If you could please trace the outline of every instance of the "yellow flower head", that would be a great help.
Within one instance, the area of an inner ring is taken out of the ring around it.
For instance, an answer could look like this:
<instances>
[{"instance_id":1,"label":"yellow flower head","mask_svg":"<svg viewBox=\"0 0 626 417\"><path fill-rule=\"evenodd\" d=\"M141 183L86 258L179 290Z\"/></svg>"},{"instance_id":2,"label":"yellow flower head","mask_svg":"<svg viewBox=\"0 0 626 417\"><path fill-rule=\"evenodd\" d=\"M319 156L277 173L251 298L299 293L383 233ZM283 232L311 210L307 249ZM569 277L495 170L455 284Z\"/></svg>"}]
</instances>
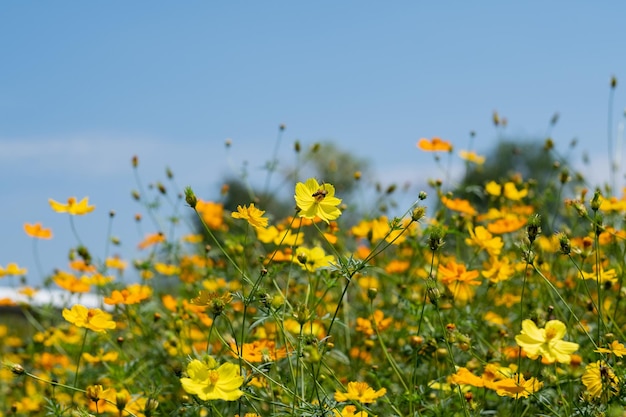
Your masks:
<instances>
[{"instance_id":1,"label":"yellow flower head","mask_svg":"<svg viewBox=\"0 0 626 417\"><path fill-rule=\"evenodd\" d=\"M483 165L486 159L485 156L478 155L474 152L472 151L468 151L462 150L460 151L459 152L459 156L466 161L474 163L478 165Z\"/></svg>"},{"instance_id":2,"label":"yellow flower head","mask_svg":"<svg viewBox=\"0 0 626 417\"><path fill-rule=\"evenodd\" d=\"M341 211L336 207L341 203L341 199L335 198L335 188L330 184L323 183L321 186L314 178L310 178L304 183L300 182L296 184L294 197L299 211L298 216L313 220L316 216L323 220L327 223L331 220L335 220L341 215Z\"/></svg>"},{"instance_id":3,"label":"yellow flower head","mask_svg":"<svg viewBox=\"0 0 626 417\"><path fill-rule=\"evenodd\" d=\"M268 223L268 219L261 216L266 212L255 207L254 203L251 203L249 207L237 205L237 212L232 212L232 217L238 219L242 219L246 220L252 226L257 229L266 227Z\"/></svg>"},{"instance_id":4,"label":"yellow flower head","mask_svg":"<svg viewBox=\"0 0 626 417\"><path fill-rule=\"evenodd\" d=\"M486 192L491 195L496 197L501 195L502 191L502 186L494 181L490 181L490 182L486 184L485 189Z\"/></svg>"},{"instance_id":5,"label":"yellow flower head","mask_svg":"<svg viewBox=\"0 0 626 417\"><path fill-rule=\"evenodd\" d=\"M592 399L603 397L605 401L610 397L616 395L619 391L619 380L609 365L603 361L597 361L586 366L585 372L581 379Z\"/></svg>"},{"instance_id":6,"label":"yellow flower head","mask_svg":"<svg viewBox=\"0 0 626 417\"><path fill-rule=\"evenodd\" d=\"M88 308L82 305L78 304L72 307L71 310L64 309L62 313L63 317L69 322L79 327L87 328L93 331L102 333L108 330L116 328L116 323L112 320L112 316L108 313L96 308Z\"/></svg>"},{"instance_id":7,"label":"yellow flower head","mask_svg":"<svg viewBox=\"0 0 626 417\"><path fill-rule=\"evenodd\" d=\"M504 244L501 237L495 237L483 226L478 226L473 229L470 226L469 230L470 238L465 238L465 243L470 246L477 246L481 250L486 250L491 257L499 255Z\"/></svg>"},{"instance_id":8,"label":"yellow flower head","mask_svg":"<svg viewBox=\"0 0 626 417\"><path fill-rule=\"evenodd\" d=\"M520 334L515 337L517 344L524 349L530 359L536 359L540 354L545 362L552 363L556 361L560 363L569 364L571 360L571 354L578 350L579 344L562 340L566 332L566 327L564 323L558 320L554 320L548 321L543 329L538 328L532 320L527 319L522 322L522 330Z\"/></svg>"},{"instance_id":9,"label":"yellow flower head","mask_svg":"<svg viewBox=\"0 0 626 417\"><path fill-rule=\"evenodd\" d=\"M504 196L509 200L516 201L520 200L528 194L528 190L524 189L518 191L514 183L512 182L508 182L504 184Z\"/></svg>"},{"instance_id":10,"label":"yellow flower head","mask_svg":"<svg viewBox=\"0 0 626 417\"><path fill-rule=\"evenodd\" d=\"M334 416L337 417L368 417L368 413L365 411L358 411L356 406L352 405L346 405L340 413L338 410L333 410Z\"/></svg>"},{"instance_id":11,"label":"yellow flower head","mask_svg":"<svg viewBox=\"0 0 626 417\"><path fill-rule=\"evenodd\" d=\"M7 264L6 269L1 266L0 267L0 277L7 276L15 276L24 275L27 273L27 269L19 267L18 264L14 263L11 263Z\"/></svg>"},{"instance_id":12,"label":"yellow flower head","mask_svg":"<svg viewBox=\"0 0 626 417\"><path fill-rule=\"evenodd\" d=\"M59 213L67 213L71 215L83 215L92 212L95 208L95 206L89 206L88 201L88 197L83 198L79 203L74 196L67 199L67 204L63 204L56 201L52 199L49 199L49 204L53 210Z\"/></svg>"},{"instance_id":13,"label":"yellow flower head","mask_svg":"<svg viewBox=\"0 0 626 417\"><path fill-rule=\"evenodd\" d=\"M626 350L625 345L616 340L615 339L611 344L609 348L599 348L596 350L594 350L594 352L610 354L614 354L615 356L620 358L626 355Z\"/></svg>"},{"instance_id":14,"label":"yellow flower head","mask_svg":"<svg viewBox=\"0 0 626 417\"><path fill-rule=\"evenodd\" d=\"M386 394L386 388L381 388L380 390L376 391L365 382L349 382L347 388L347 392L344 393L339 391L335 392L335 400L339 402L352 401L358 401L364 404L369 403L374 403L376 399Z\"/></svg>"},{"instance_id":15,"label":"yellow flower head","mask_svg":"<svg viewBox=\"0 0 626 417\"><path fill-rule=\"evenodd\" d=\"M207 357L205 362L195 359L191 361L187 367L187 375L189 376L180 379L183 388L187 393L195 395L200 399L204 401L221 399L227 401L234 401L240 398L244 393L239 389L243 383L244 379L239 372L239 366L231 363L225 363L218 367L216 361L211 357Z\"/></svg>"},{"instance_id":16,"label":"yellow flower head","mask_svg":"<svg viewBox=\"0 0 626 417\"><path fill-rule=\"evenodd\" d=\"M298 264L305 270L312 272L318 269L331 266L335 259L332 255L326 255L324 251L321 247L315 247L311 249L300 247L296 251L296 255L293 261Z\"/></svg>"}]
</instances>

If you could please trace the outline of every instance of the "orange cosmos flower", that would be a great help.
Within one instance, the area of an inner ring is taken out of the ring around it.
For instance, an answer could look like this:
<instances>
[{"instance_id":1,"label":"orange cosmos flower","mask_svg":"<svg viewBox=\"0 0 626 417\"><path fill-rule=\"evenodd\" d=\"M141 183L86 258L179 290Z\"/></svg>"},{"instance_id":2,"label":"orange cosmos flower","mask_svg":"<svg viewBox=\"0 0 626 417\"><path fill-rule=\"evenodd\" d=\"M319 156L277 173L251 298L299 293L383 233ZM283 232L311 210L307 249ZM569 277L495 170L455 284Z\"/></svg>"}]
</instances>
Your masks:
<instances>
[{"instance_id":1,"label":"orange cosmos flower","mask_svg":"<svg viewBox=\"0 0 626 417\"><path fill-rule=\"evenodd\" d=\"M136 304L148 298L152 295L152 290L150 287L138 284L133 284L122 290L114 290L110 297L105 297L104 302L110 305L123 304L127 305Z\"/></svg>"},{"instance_id":2,"label":"orange cosmos flower","mask_svg":"<svg viewBox=\"0 0 626 417\"><path fill-rule=\"evenodd\" d=\"M222 204L211 202L206 202L200 199L198 199L196 206L196 210L200 215L206 224L209 229L214 230L223 229L224 209Z\"/></svg>"},{"instance_id":3,"label":"orange cosmos flower","mask_svg":"<svg viewBox=\"0 0 626 417\"><path fill-rule=\"evenodd\" d=\"M474 287L480 285L480 281L476 279L479 275L479 271L475 270L467 271L465 265L457 263L452 260L445 265L439 264L438 271L440 275L440 280L449 290L453 295L454 299L464 303L473 298L475 291Z\"/></svg>"},{"instance_id":4,"label":"orange cosmos flower","mask_svg":"<svg viewBox=\"0 0 626 417\"><path fill-rule=\"evenodd\" d=\"M417 146L421 150L429 152L436 152L440 151L447 152L451 152L453 148L450 142L443 140L439 137L435 137L430 140L426 139L427 138L422 138L418 141Z\"/></svg>"},{"instance_id":5,"label":"orange cosmos flower","mask_svg":"<svg viewBox=\"0 0 626 417\"><path fill-rule=\"evenodd\" d=\"M251 343L244 343L241 347L241 357L245 360L252 363L259 363L275 361L286 357L286 351L285 347L277 349L274 341L263 339L262 340L258 340ZM233 341L230 345L233 352L237 352L237 346Z\"/></svg>"},{"instance_id":6,"label":"orange cosmos flower","mask_svg":"<svg viewBox=\"0 0 626 417\"><path fill-rule=\"evenodd\" d=\"M497 234L501 234L508 233L516 231L520 229L526 225L527 220L515 215L508 215L505 217L497 220L491 223L487 224L487 230L492 233Z\"/></svg>"},{"instance_id":7,"label":"orange cosmos flower","mask_svg":"<svg viewBox=\"0 0 626 417\"><path fill-rule=\"evenodd\" d=\"M88 197L83 198L79 203L74 196L67 199L67 204L63 204L56 201L52 199L49 199L49 204L53 210L59 213L67 213L71 215L83 215L92 212L95 208L95 206L89 206L88 201Z\"/></svg>"},{"instance_id":8,"label":"orange cosmos flower","mask_svg":"<svg viewBox=\"0 0 626 417\"><path fill-rule=\"evenodd\" d=\"M138 244L138 248L140 249L144 249L148 247L165 241L165 236L160 232L156 233L150 234L145 237L143 241Z\"/></svg>"},{"instance_id":9,"label":"orange cosmos flower","mask_svg":"<svg viewBox=\"0 0 626 417\"><path fill-rule=\"evenodd\" d=\"M25 223L23 227L26 234L31 237L41 239L52 239L52 232L50 228L43 228L41 223L29 224Z\"/></svg>"},{"instance_id":10,"label":"orange cosmos flower","mask_svg":"<svg viewBox=\"0 0 626 417\"><path fill-rule=\"evenodd\" d=\"M477 214L477 211L473 208L468 200L458 198L452 199L445 197L447 196L442 196L441 201L444 205L446 207L451 210L456 211L473 216Z\"/></svg>"},{"instance_id":11,"label":"orange cosmos flower","mask_svg":"<svg viewBox=\"0 0 626 417\"><path fill-rule=\"evenodd\" d=\"M533 377L527 380L521 375L514 374L511 377L497 381L494 385L497 394L501 396L506 396L516 398L526 398L531 394L533 394L538 391L543 387L543 383Z\"/></svg>"},{"instance_id":12,"label":"orange cosmos flower","mask_svg":"<svg viewBox=\"0 0 626 417\"><path fill-rule=\"evenodd\" d=\"M86 281L86 279L76 277L72 274L64 271L58 271L52 278L55 283L60 287L64 289L73 293L85 293L90 291L90 285Z\"/></svg>"}]
</instances>

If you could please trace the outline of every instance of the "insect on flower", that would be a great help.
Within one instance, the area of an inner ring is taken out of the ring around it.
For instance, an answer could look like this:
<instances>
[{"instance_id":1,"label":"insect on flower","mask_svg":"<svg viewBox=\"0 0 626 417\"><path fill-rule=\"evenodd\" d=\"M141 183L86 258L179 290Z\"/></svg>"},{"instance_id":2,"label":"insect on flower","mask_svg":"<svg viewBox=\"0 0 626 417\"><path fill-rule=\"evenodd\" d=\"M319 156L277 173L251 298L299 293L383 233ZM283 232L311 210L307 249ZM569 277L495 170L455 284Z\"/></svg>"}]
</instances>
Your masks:
<instances>
[{"instance_id":1,"label":"insect on flower","mask_svg":"<svg viewBox=\"0 0 626 417\"><path fill-rule=\"evenodd\" d=\"M318 202L324 199L328 193L328 191L323 188L324 186L324 184L322 182L321 188L311 195L313 196Z\"/></svg>"}]
</instances>

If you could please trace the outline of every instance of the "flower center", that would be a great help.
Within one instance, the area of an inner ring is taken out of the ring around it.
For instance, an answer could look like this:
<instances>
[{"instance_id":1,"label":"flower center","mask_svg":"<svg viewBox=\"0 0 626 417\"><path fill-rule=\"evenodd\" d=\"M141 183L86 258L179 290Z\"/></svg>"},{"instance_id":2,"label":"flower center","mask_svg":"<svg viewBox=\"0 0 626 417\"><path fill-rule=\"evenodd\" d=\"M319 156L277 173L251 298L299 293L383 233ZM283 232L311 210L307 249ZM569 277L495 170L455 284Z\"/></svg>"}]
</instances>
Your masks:
<instances>
[{"instance_id":1,"label":"flower center","mask_svg":"<svg viewBox=\"0 0 626 417\"><path fill-rule=\"evenodd\" d=\"M552 340L556 335L556 330L552 328L547 328L549 329L545 329L545 336L546 340Z\"/></svg>"},{"instance_id":2,"label":"flower center","mask_svg":"<svg viewBox=\"0 0 626 417\"><path fill-rule=\"evenodd\" d=\"M208 377L210 385L216 385L219 379L219 372L215 370L210 370L209 373Z\"/></svg>"}]
</instances>

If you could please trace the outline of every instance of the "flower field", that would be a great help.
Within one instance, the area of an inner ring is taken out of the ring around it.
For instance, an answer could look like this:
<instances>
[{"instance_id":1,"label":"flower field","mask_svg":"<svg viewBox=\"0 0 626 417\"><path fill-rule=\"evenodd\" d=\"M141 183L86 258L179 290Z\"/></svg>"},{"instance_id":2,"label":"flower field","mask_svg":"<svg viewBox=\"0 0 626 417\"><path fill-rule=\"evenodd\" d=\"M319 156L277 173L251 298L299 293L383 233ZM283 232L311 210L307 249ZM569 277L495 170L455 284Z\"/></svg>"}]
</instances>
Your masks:
<instances>
[{"instance_id":1,"label":"flower field","mask_svg":"<svg viewBox=\"0 0 626 417\"><path fill-rule=\"evenodd\" d=\"M624 288L626 234L623 230L626 197L612 194L609 187L578 186L569 194L564 190L570 179L562 165L548 181L557 205L547 207L544 191L534 179L515 174L472 185L477 201L433 178L431 188L417 193L402 216L392 217L378 210L355 211L356 203L323 178L298 178L286 186L293 212L284 218L271 212L258 199L250 198L231 211L219 200L203 200L190 184L180 195L170 196L165 183L144 191L137 157L131 161L139 182L134 197L143 209L137 220L156 218L167 227L152 230L137 245L142 256L136 259L97 255L77 240L69 260L61 260L41 289L28 286L31 265L1 264L0 277L20 277L19 292L29 300L45 288L61 289L69 295L96 294L96 304L67 303L63 308L5 299L1 303L21 312L0 324L0 416L23 415L78 416L523 416L623 416L626 395ZM449 140L423 138L414 150L470 166L481 166L486 158L465 150L457 157ZM49 208L67 217L88 216L96 209L88 197L49 201ZM24 225L25 239L54 240L53 231L38 223ZM152 204L160 198L171 198L173 206ZM356 171L351 179L359 187L365 179Z\"/></svg>"}]
</instances>

